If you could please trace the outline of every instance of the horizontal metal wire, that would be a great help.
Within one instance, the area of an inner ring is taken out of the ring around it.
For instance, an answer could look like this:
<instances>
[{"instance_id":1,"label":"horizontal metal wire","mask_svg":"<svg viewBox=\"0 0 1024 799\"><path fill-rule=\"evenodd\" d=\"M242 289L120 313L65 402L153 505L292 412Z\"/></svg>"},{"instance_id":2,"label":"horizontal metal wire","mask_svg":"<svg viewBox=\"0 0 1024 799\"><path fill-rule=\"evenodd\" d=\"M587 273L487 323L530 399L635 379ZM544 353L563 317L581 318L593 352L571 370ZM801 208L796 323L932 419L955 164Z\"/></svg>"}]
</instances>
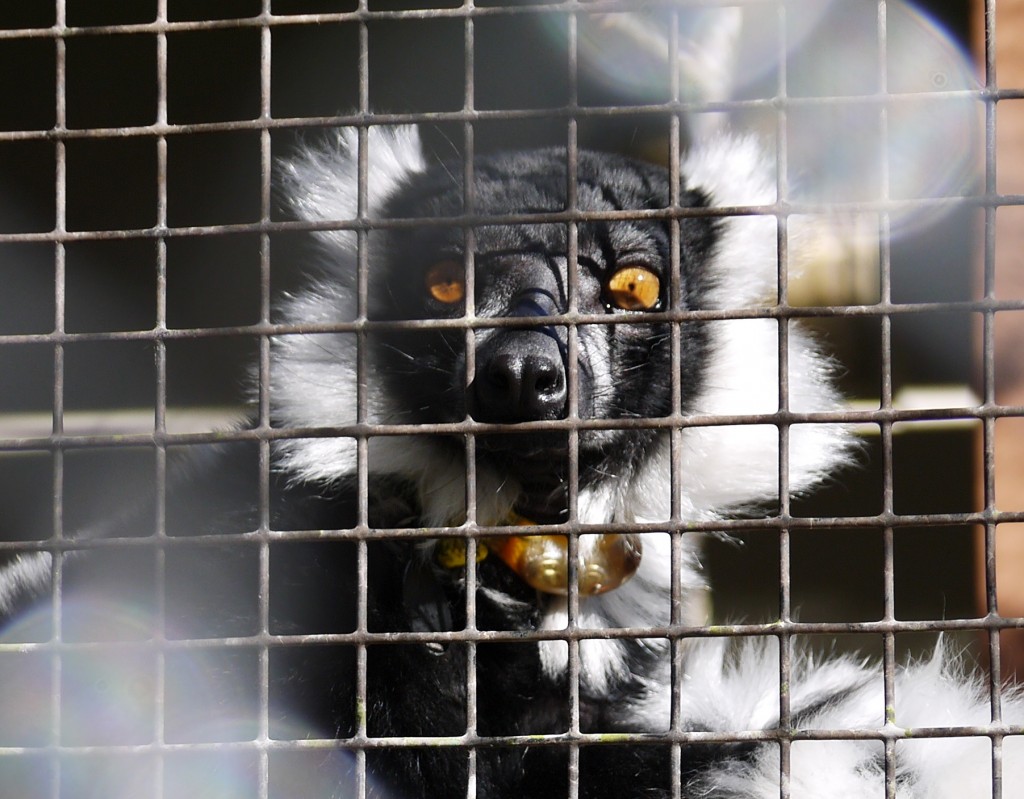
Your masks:
<instances>
[{"instance_id":1,"label":"horizontal metal wire","mask_svg":"<svg viewBox=\"0 0 1024 799\"><path fill-rule=\"evenodd\" d=\"M882 302L866 305L803 306L774 304L746 307L632 313L628 315L571 313L552 314L542 320L518 317L463 317L447 319L389 320L363 319L348 322L276 323L267 322L244 325L205 327L159 327L150 329L70 332L9 333L0 335L0 347L33 344L61 344L86 342L137 341L177 341L205 339L371 332L389 332L407 330L454 330L596 325L637 325L758 319L879 318L897 316L932 315L942 313L977 314L1024 311L1024 299L983 299L900 303Z\"/></svg>"},{"instance_id":2,"label":"horizontal metal wire","mask_svg":"<svg viewBox=\"0 0 1024 799\"><path fill-rule=\"evenodd\" d=\"M150 433L87 435L55 433L45 437L0 439L0 452L49 451L109 447L163 446L239 442L263 442L315 438L338 438L363 439L374 436L516 434L544 431L660 430L746 425L770 425L782 428L797 424L859 424L885 425L943 420L986 420L1024 416L1024 406L1009 406L994 404L958 408L853 410L824 412L804 412L780 411L762 414L709 415L697 414L680 417L609 419L572 419L525 422L512 427L500 424L471 421L430 424L361 424L326 427L264 429L241 429L195 433Z\"/></svg>"},{"instance_id":3,"label":"horizontal metal wire","mask_svg":"<svg viewBox=\"0 0 1024 799\"><path fill-rule=\"evenodd\" d=\"M311 222L287 220L175 227L164 225L133 229L59 230L0 234L0 243L68 243L105 240L155 239L253 234L298 233L339 230L361 231L434 227L462 227L548 223L582 223L586 222L699 218L720 218L740 216L767 216L814 215L824 213L882 213L937 208L973 207L981 209L1024 204L1024 194L999 195L977 194L929 198L817 203L786 201L763 206L691 207L644 210L600 211L572 210L525 214L447 216L439 218L342 220L325 222Z\"/></svg>"},{"instance_id":4,"label":"horizontal metal wire","mask_svg":"<svg viewBox=\"0 0 1024 799\"><path fill-rule=\"evenodd\" d=\"M932 620L890 620L851 622L836 621L813 622L777 621L755 624L684 625L637 627L591 628L572 626L562 629L510 630L460 630L440 632L394 632L360 631L348 633L286 634L266 633L208 638L167 638L158 640L28 642L0 644L0 652L22 653L43 652L65 653L158 651L163 652L209 652L227 649L286 648L333 645L374 646L440 643L519 643L549 641L626 640L644 639L677 641L725 638L774 638L798 636L857 634L867 636L877 636L927 632L931 633L1019 629L1024 628L1024 618L993 616L977 618Z\"/></svg>"},{"instance_id":5,"label":"horizontal metal wire","mask_svg":"<svg viewBox=\"0 0 1024 799\"><path fill-rule=\"evenodd\" d=\"M491 526L470 524L454 527L380 528L360 525L341 529L239 531L230 533L159 537L124 537L43 539L32 541L0 542L0 551L51 552L153 547L158 544L162 548L215 546L292 541L358 541L419 540L441 538L478 538L535 534L584 535L606 533L660 533L728 535L751 532L769 532L811 530L895 529L912 527L937 528L975 525L1017 523L1024 521L1024 511L998 511L986 509L972 512L899 514L888 512L873 515L829 516L768 516L749 519L739 518L695 521L613 522L594 524L575 522L547 525Z\"/></svg>"},{"instance_id":6,"label":"horizontal metal wire","mask_svg":"<svg viewBox=\"0 0 1024 799\"><path fill-rule=\"evenodd\" d=\"M66 38L78 36L142 33L159 34L244 27L264 29L280 26L313 25L348 22L364 23L376 21L455 19L467 20L486 17L563 15L567 13L594 14L617 12L641 12L655 10L669 10L681 6L679 0L563 0L549 3L510 3L506 5L478 6L471 3L452 7L434 7L419 9L370 9L364 5L350 11L288 14L273 14L268 8L258 15L221 19L171 21L165 17L152 22L85 26L59 25L47 27L0 30L0 38ZM685 7L702 8L777 6L778 0L686 0Z\"/></svg>"},{"instance_id":7,"label":"horizontal metal wire","mask_svg":"<svg viewBox=\"0 0 1024 799\"><path fill-rule=\"evenodd\" d=\"M506 121L597 119L651 115L661 116L697 113L723 113L761 110L777 113L792 109L849 106L870 108L971 99L984 103L1024 98L1024 89L979 90L936 90L925 94L904 92L777 98L761 98L713 101L681 100L631 105L586 105L558 108L481 109L423 112L402 112L363 114L345 113L325 116L273 117L268 114L257 118L208 122L170 123L165 120L151 125L77 128L60 125L53 128L0 131L0 141L69 141L100 138L107 139L184 136L205 133L287 131L324 128L471 123Z\"/></svg>"},{"instance_id":8,"label":"horizontal metal wire","mask_svg":"<svg viewBox=\"0 0 1024 799\"><path fill-rule=\"evenodd\" d=\"M563 747L571 743L590 746L692 744L793 741L828 741L845 740L876 741L963 737L998 739L1004 736L1021 734L1021 728L1002 724L965 726L901 728L895 725L864 729L773 729L729 732L675 731L653 734L637 733L605 734L578 732L530 735L486 736L468 734L459 736L354 737L338 739L267 740L249 741L135 744L80 746L71 745L47 747L0 747L0 757L45 753L75 755L170 753L177 752L227 752L261 750L282 752L339 749L377 749L439 746L465 748L544 746Z\"/></svg>"}]
</instances>

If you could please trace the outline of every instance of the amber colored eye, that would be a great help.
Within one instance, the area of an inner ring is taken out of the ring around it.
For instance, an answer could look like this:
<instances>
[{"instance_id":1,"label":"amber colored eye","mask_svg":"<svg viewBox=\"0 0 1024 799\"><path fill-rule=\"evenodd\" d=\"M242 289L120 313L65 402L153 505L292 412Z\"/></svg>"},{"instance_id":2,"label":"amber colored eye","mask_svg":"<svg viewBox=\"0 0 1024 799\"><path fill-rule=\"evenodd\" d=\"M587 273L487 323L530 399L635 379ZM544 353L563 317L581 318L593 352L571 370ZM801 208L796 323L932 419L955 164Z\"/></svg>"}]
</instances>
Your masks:
<instances>
[{"instance_id":1,"label":"amber colored eye","mask_svg":"<svg viewBox=\"0 0 1024 799\"><path fill-rule=\"evenodd\" d=\"M658 305L660 298L660 280L654 272L642 266L627 266L616 271L609 279L606 285L607 294L612 304L623 310L636 311L651 310Z\"/></svg>"},{"instance_id":2,"label":"amber colored eye","mask_svg":"<svg viewBox=\"0 0 1024 799\"><path fill-rule=\"evenodd\" d=\"M462 301L465 295L465 269L462 261L451 259L447 259L436 263L427 270L425 277L425 284L431 296L439 302L450 305Z\"/></svg>"}]
</instances>

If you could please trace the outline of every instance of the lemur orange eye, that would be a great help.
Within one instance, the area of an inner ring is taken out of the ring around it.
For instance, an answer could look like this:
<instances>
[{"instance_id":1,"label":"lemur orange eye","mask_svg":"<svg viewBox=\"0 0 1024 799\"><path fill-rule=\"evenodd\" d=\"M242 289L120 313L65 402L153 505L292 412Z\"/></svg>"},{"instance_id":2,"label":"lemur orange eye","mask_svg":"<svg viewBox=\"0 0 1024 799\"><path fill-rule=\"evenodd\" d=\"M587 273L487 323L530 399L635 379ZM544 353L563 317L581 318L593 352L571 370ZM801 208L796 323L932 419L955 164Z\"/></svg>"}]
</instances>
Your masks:
<instances>
[{"instance_id":1,"label":"lemur orange eye","mask_svg":"<svg viewBox=\"0 0 1024 799\"><path fill-rule=\"evenodd\" d=\"M608 297L612 304L623 310L636 311L651 310L658 305L660 298L660 279L653 271L641 266L627 266L620 269L611 276L606 285Z\"/></svg>"},{"instance_id":2,"label":"lemur orange eye","mask_svg":"<svg viewBox=\"0 0 1024 799\"><path fill-rule=\"evenodd\" d=\"M425 277L426 287L433 298L441 303L451 305L462 301L465 295L465 269L464 264L461 260L447 259L436 263L427 270Z\"/></svg>"}]
</instances>

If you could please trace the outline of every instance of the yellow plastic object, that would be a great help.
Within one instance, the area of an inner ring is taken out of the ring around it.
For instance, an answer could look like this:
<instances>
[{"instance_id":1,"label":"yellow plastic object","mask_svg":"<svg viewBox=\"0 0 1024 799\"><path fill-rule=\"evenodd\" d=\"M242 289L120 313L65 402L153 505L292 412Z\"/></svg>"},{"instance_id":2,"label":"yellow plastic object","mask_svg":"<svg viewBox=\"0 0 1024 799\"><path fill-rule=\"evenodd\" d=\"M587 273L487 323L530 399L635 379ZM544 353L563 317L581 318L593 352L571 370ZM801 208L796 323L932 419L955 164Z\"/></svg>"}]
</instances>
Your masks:
<instances>
[{"instance_id":1,"label":"yellow plastic object","mask_svg":"<svg viewBox=\"0 0 1024 799\"><path fill-rule=\"evenodd\" d=\"M531 536L514 536L488 539L488 545L507 565L529 585L541 592L564 595L568 593L568 539L560 535L535 535ZM601 594L619 587L634 575L641 561L642 547L638 535L601 534L591 552L581 557L577 573L579 594L584 596Z\"/></svg>"},{"instance_id":2,"label":"yellow plastic object","mask_svg":"<svg viewBox=\"0 0 1024 799\"><path fill-rule=\"evenodd\" d=\"M562 595L568 594L568 538L562 535L495 536L478 541L476 561L481 562L493 551L506 565L530 586L541 592ZM619 587L629 580L638 569L642 555L642 546L639 536L630 534L599 534L593 547L581 547L587 554L581 554L577 574L579 595L584 596L601 594ZM435 552L436 562L445 569L463 568L467 561L465 539L447 538L437 541ZM516 526L532 526L536 523L513 512L504 523Z\"/></svg>"},{"instance_id":3,"label":"yellow plastic object","mask_svg":"<svg viewBox=\"0 0 1024 799\"><path fill-rule=\"evenodd\" d=\"M460 568L466 565L467 559L467 545L465 540L460 538L446 538L438 541L436 545L435 556L439 565L449 569ZM476 562L480 562L486 558L489 553L488 547L482 540L477 543Z\"/></svg>"}]
</instances>

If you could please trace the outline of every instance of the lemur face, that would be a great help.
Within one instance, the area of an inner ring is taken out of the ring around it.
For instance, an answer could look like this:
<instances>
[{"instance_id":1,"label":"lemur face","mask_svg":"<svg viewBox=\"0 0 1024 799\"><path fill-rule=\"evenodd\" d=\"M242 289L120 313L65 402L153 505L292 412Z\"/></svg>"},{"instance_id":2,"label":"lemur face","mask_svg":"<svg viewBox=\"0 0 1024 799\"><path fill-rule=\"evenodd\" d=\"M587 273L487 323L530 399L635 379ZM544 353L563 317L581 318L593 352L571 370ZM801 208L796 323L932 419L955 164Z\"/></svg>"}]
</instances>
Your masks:
<instances>
[{"instance_id":1,"label":"lemur face","mask_svg":"<svg viewBox=\"0 0 1024 799\"><path fill-rule=\"evenodd\" d=\"M656 211L669 205L668 177L657 168L617 157L583 153L576 172L577 209L596 216L570 224L562 221L509 221L509 217L565 215L567 178L564 153L544 151L479 159L475 164L472 208L468 209L457 167L438 168L412 176L385 211L390 218L431 220L429 225L393 228L382 237L388 265L370 276L371 316L387 320L464 319L473 326L420 329L385 334L376 339L376 352L392 396L404 397L412 422L459 422L468 416L477 422L518 424L569 419L600 420L662 417L672 412L670 324L643 314L698 306L706 286L703 268L715 239L715 224L705 219L682 217L674 244L672 224L664 215L622 219L622 211ZM535 424L523 432L506 431L478 436L479 453L516 477L535 496L537 514L560 516L563 503L538 500L565 483L569 435L565 427L549 430ZM580 481L586 485L628 470L650 440L649 430L589 429L579 432ZM683 325L680 346L682 408L699 387L706 338L698 325ZM603 317L600 321L569 326L574 314ZM484 222L470 226L442 222L465 215ZM684 192L684 205L701 205L702 196ZM671 254L675 246L680 254L677 272Z\"/></svg>"}]
</instances>

